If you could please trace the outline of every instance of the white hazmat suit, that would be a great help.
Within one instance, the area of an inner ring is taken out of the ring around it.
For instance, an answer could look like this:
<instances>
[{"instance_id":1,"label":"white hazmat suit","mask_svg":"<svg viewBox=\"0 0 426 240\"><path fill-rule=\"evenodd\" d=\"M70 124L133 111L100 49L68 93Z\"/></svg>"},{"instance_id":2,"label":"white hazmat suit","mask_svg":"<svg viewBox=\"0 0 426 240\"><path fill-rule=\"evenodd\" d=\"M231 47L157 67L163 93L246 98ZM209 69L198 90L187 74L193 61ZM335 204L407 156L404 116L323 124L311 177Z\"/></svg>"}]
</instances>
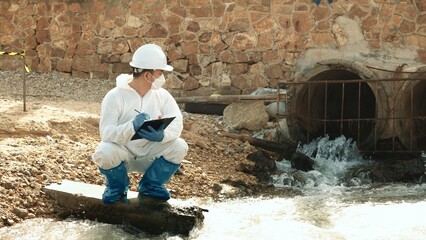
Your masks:
<instances>
[{"instance_id":1,"label":"white hazmat suit","mask_svg":"<svg viewBox=\"0 0 426 240\"><path fill-rule=\"evenodd\" d=\"M128 74L122 74L116 78L116 87L109 91L102 101L100 117L100 130L101 142L93 154L92 159L97 166L106 170L114 168L124 161L128 172L145 172L155 159L162 156L169 161L176 164L180 164L187 153L188 149L188 145L180 136L183 129L183 119L182 114L176 102L169 92L162 88L155 90L151 89L142 97L128 84L134 77ZM130 140L135 133L133 125L133 121L138 113L137 111L146 113L153 119L160 117L176 117L164 131L164 139L160 142L151 142L144 139Z\"/></svg>"}]
</instances>

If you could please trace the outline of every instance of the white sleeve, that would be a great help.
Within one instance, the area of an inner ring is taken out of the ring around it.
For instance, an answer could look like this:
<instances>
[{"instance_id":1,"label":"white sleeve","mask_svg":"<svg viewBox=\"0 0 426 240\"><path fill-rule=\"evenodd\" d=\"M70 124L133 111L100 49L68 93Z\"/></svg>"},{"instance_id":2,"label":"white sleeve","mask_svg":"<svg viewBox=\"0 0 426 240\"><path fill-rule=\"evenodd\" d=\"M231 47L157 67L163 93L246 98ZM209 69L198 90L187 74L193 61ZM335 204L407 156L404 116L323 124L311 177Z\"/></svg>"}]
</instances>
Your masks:
<instances>
[{"instance_id":1,"label":"white sleeve","mask_svg":"<svg viewBox=\"0 0 426 240\"><path fill-rule=\"evenodd\" d=\"M123 110L123 101L115 94L109 92L102 101L100 117L100 124L99 128L102 141L111 142L115 143L119 145L123 145L128 142L135 133L133 126L133 121L131 120L121 123L119 122L121 113Z\"/></svg>"},{"instance_id":2,"label":"white sleeve","mask_svg":"<svg viewBox=\"0 0 426 240\"><path fill-rule=\"evenodd\" d=\"M169 125L164 131L164 138L162 142L167 142L173 140L177 138L181 135L183 128L183 117L181 112L177 103L170 93L166 91L165 101L162 107L161 111L164 117L171 117L175 116L176 117Z\"/></svg>"}]
</instances>

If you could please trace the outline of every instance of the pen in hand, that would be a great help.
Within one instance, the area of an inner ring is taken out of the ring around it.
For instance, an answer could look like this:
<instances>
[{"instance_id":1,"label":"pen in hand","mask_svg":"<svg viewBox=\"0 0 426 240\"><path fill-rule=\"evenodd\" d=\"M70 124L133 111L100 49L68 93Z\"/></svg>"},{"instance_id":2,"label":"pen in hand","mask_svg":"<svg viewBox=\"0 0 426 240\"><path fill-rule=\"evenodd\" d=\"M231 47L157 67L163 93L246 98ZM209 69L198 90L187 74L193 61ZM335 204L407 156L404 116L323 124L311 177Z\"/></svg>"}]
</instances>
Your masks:
<instances>
[{"instance_id":1,"label":"pen in hand","mask_svg":"<svg viewBox=\"0 0 426 240\"><path fill-rule=\"evenodd\" d=\"M142 113L136 109L133 109L138 113ZM161 119L162 117L162 115L160 115L159 114L158 119Z\"/></svg>"}]
</instances>

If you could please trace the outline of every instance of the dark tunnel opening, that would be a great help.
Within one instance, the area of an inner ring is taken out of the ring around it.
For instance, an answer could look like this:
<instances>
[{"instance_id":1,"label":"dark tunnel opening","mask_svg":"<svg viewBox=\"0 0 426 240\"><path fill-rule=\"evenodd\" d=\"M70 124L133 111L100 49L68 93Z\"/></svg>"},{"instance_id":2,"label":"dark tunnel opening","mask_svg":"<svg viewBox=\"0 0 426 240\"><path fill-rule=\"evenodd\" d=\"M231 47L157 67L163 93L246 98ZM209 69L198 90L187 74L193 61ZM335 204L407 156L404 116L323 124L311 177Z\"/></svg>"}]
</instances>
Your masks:
<instances>
[{"instance_id":1,"label":"dark tunnel opening","mask_svg":"<svg viewBox=\"0 0 426 240\"><path fill-rule=\"evenodd\" d=\"M303 142L309 142L314 139L327 135L332 139L343 135L356 141L359 146L364 145L372 145L375 141L375 134L376 98L374 92L366 82L330 83L325 80L360 80L360 76L346 69L332 69L320 73L311 78L308 84L298 85L298 93L296 97L295 113L297 125L296 138Z\"/></svg>"}]
</instances>

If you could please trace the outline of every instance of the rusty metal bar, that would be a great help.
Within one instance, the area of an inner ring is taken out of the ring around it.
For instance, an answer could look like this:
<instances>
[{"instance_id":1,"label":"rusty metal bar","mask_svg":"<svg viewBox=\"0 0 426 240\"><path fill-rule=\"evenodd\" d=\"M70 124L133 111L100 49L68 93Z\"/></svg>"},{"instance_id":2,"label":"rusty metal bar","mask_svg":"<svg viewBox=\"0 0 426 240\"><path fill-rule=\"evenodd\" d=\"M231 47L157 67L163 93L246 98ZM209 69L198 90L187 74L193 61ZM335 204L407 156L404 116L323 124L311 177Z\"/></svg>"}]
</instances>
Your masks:
<instances>
[{"instance_id":1,"label":"rusty metal bar","mask_svg":"<svg viewBox=\"0 0 426 240\"><path fill-rule=\"evenodd\" d=\"M325 97L324 112L324 135L326 134L327 126L326 122L327 118L327 112L328 96L328 84L326 81L325 86Z\"/></svg>"},{"instance_id":2,"label":"rusty metal bar","mask_svg":"<svg viewBox=\"0 0 426 240\"><path fill-rule=\"evenodd\" d=\"M373 82L379 82L404 81L411 81L422 80L426 80L425 78L391 78L387 79L356 79L336 80L315 80L316 83L322 83L326 82L331 83L356 83L360 82L364 83ZM286 82L283 84L290 85L302 85L308 83L306 82Z\"/></svg>"},{"instance_id":3,"label":"rusty metal bar","mask_svg":"<svg viewBox=\"0 0 426 240\"><path fill-rule=\"evenodd\" d=\"M375 142L374 146L374 150L377 150L377 120L376 121L375 119L374 130L374 142ZM375 118L377 119L378 117L378 102L377 97L375 97ZM375 96L379 96L377 94L378 85L377 87L377 83L378 84L376 81L375 88Z\"/></svg>"},{"instance_id":4,"label":"rusty metal bar","mask_svg":"<svg viewBox=\"0 0 426 240\"><path fill-rule=\"evenodd\" d=\"M278 122L279 120L279 113L280 97L280 90L278 84L277 86L277 97L276 99L277 103L276 114L276 118Z\"/></svg>"},{"instance_id":5,"label":"rusty metal bar","mask_svg":"<svg viewBox=\"0 0 426 240\"><path fill-rule=\"evenodd\" d=\"M295 110L296 101L292 101L291 104L291 112L288 113L292 116L290 116L290 121L293 125L294 124L295 116L295 112L294 108ZM294 131L295 133L294 127L289 127L289 133L292 139L293 137L294 139ZM292 91L292 96L296 96L296 87L292 88L293 92Z\"/></svg>"},{"instance_id":6,"label":"rusty metal bar","mask_svg":"<svg viewBox=\"0 0 426 240\"><path fill-rule=\"evenodd\" d=\"M344 110L345 92L344 94L345 87L345 83L343 83L342 86L342 91L341 106L341 115L340 113L341 120L343 120ZM341 121L340 128L340 134L343 134L343 121Z\"/></svg>"},{"instance_id":7,"label":"rusty metal bar","mask_svg":"<svg viewBox=\"0 0 426 240\"><path fill-rule=\"evenodd\" d=\"M392 119L392 131L394 134L396 130L395 129L395 120ZM392 150L395 150L395 145L396 145L395 141L395 137L392 137Z\"/></svg>"},{"instance_id":8,"label":"rusty metal bar","mask_svg":"<svg viewBox=\"0 0 426 240\"><path fill-rule=\"evenodd\" d=\"M376 151L366 150L359 149L358 148L359 152L364 153L369 153L373 152L382 153L408 153L406 152L415 153L421 153L425 151L423 150L414 150L410 151L406 150L394 150L396 151L390 150L374 150Z\"/></svg>"},{"instance_id":9,"label":"rusty metal bar","mask_svg":"<svg viewBox=\"0 0 426 240\"><path fill-rule=\"evenodd\" d=\"M361 121L365 121L384 120L404 120L415 119L426 120L426 116L418 116L416 117L411 117L413 118L407 117L396 117L378 118L364 118L360 119L356 118L346 118L341 120L339 119L331 120L333 119L327 120L326 120L319 118L311 118L311 120L319 121L336 122L344 121L347 122L360 120Z\"/></svg>"},{"instance_id":10,"label":"rusty metal bar","mask_svg":"<svg viewBox=\"0 0 426 240\"><path fill-rule=\"evenodd\" d=\"M413 92L414 88L414 84L415 83L411 82L410 100L410 119L413 119L413 115L414 101L414 94ZM412 152L413 148L413 125L414 127L413 121L411 125L410 123L410 149Z\"/></svg>"},{"instance_id":11,"label":"rusty metal bar","mask_svg":"<svg viewBox=\"0 0 426 240\"><path fill-rule=\"evenodd\" d=\"M190 103L188 102L195 103L229 103L237 101L258 100L262 100L266 102L273 102L277 100L277 98L276 94L267 94L263 95L226 95L204 96L198 96L180 97L176 97L175 99L177 103ZM277 93L280 98L282 96L286 94L283 94Z\"/></svg>"},{"instance_id":12,"label":"rusty metal bar","mask_svg":"<svg viewBox=\"0 0 426 240\"><path fill-rule=\"evenodd\" d=\"M309 82L308 87L308 117L307 115L308 122L307 137L307 141L310 142L310 119L311 121L310 114L310 104L311 106L310 99L310 95L311 85Z\"/></svg>"},{"instance_id":13,"label":"rusty metal bar","mask_svg":"<svg viewBox=\"0 0 426 240\"><path fill-rule=\"evenodd\" d=\"M377 119L371 118L355 119L357 118L351 119L350 118L341 120L340 119L332 120L326 120L317 118L311 119L316 121L337 122L341 122L339 121L348 122L354 122L359 120L362 122L369 122L377 120L383 121L384 120L410 120L410 118L397 117L393 118L394 117L391 117L387 118L379 118ZM426 117L413 117L413 119L424 120L426 120Z\"/></svg>"},{"instance_id":14,"label":"rusty metal bar","mask_svg":"<svg viewBox=\"0 0 426 240\"><path fill-rule=\"evenodd\" d=\"M358 112L357 117L358 115L357 128L357 142L361 141L360 140L360 121L361 115L360 117L361 107L361 82L359 82L358 85Z\"/></svg>"},{"instance_id":15,"label":"rusty metal bar","mask_svg":"<svg viewBox=\"0 0 426 240\"><path fill-rule=\"evenodd\" d=\"M295 110L296 101L292 101L291 106L291 112L288 114L291 114L290 119L292 124L294 124L295 116L295 112L294 108ZM291 128L291 130L289 129L290 135L293 139L294 137L294 131L295 133L294 127L289 127ZM293 94L291 95L296 96L296 87L291 90L293 90Z\"/></svg>"}]
</instances>

